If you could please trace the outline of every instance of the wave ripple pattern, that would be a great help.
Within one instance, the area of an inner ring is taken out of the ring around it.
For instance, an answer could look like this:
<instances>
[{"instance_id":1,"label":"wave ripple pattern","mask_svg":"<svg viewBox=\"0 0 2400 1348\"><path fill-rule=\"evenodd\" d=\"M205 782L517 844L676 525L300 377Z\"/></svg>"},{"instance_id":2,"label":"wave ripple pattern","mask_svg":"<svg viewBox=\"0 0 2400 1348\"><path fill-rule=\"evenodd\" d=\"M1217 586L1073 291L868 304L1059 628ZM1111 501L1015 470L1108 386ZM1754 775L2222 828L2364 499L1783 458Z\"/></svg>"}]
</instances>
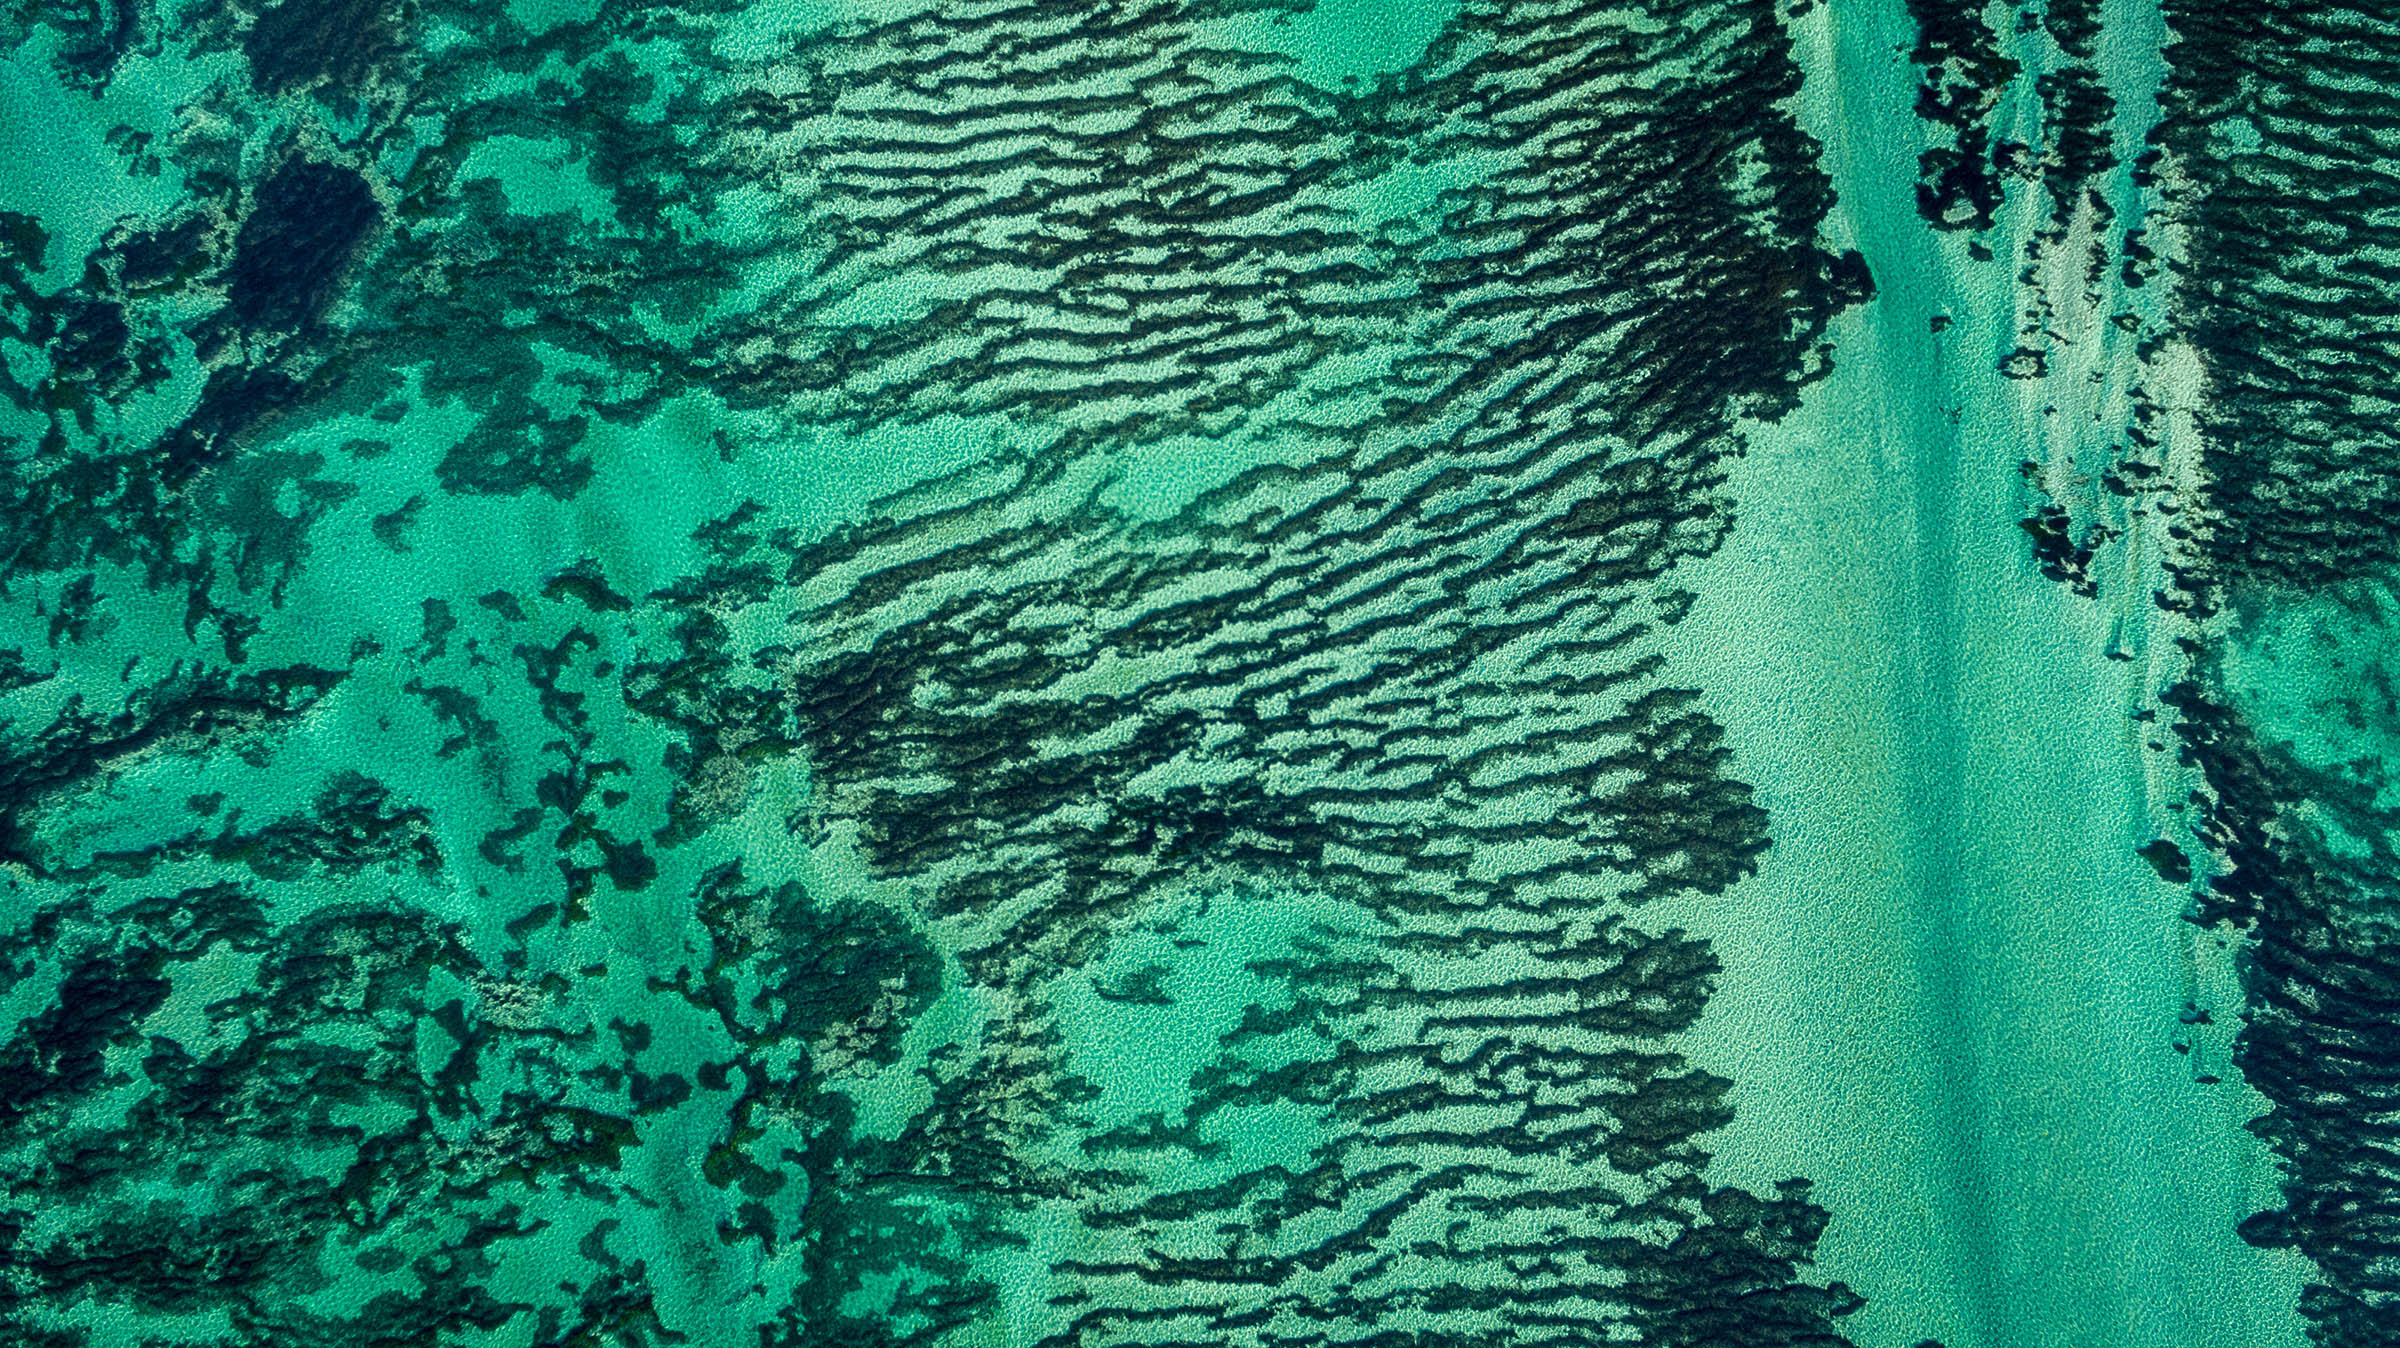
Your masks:
<instances>
[{"instance_id":1,"label":"wave ripple pattern","mask_svg":"<svg viewBox=\"0 0 2400 1348\"><path fill-rule=\"evenodd\" d=\"M13 936L0 972L0 1334L21 1345L355 1345L1836 1345L1858 1295L1808 1271L1828 1215L1798 1176L1755 1192L1707 1178L1732 1084L1684 1053L1721 972L1708 940L1640 915L1744 881L1767 847L1766 820L1665 639L1696 601L1676 576L1734 527L1727 463L1829 370L1828 324L1872 292L1863 260L1820 239L1834 194L1790 108L1802 80L1776 3L1493 3L1377 17L1422 28L1394 49L1284 0L851 9L568 0L134 0L0 10L0 133L33 151L0 172L0 905Z\"/></svg>"}]
</instances>

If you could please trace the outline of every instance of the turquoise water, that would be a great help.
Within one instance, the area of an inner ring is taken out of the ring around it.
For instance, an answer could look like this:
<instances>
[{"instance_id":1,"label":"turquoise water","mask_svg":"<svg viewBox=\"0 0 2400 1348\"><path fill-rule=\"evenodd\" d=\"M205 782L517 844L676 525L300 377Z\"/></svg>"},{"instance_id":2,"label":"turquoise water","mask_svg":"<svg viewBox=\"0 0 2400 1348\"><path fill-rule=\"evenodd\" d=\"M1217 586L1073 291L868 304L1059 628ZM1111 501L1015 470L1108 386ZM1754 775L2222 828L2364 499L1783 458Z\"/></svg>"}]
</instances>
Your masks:
<instances>
[{"instance_id":1,"label":"turquoise water","mask_svg":"<svg viewBox=\"0 0 2400 1348\"><path fill-rule=\"evenodd\" d=\"M2025 541L2026 459L2087 473L2106 464L2140 369L2132 337L2090 315L2156 309L2121 283L2063 297L2067 332L2045 381L2011 382L1998 367L2015 343L2009 279L1921 223L1907 189L1913 137L1900 95L1917 76L1893 49L1911 33L1894 13L1826 12L1801 31L1819 103L1803 107L1803 125L1862 129L1830 153L1846 239L1882 261L1879 298L1835 326L1837 369L1798 414L1757 439L1734 488L1747 509L1685 631L1720 671L1716 710L1779 826L1777 850L1732 913L1704 921L1729 963L1713 1065L1742 1086L1719 1164L1748 1176L1800 1167L1838 1215L1819 1253L1824 1268L1870 1293L1851 1333L1862 1342L2025 1343L2298 1343L2303 1260L2244 1244L2235 1228L2277 1196L2274 1158L2242 1126L2267 1106L2228 1066L2225 1029L2184 1024L2187 1007L2239 1006L2234 944L2179 920L2190 899L2137 854L2154 837L2188 838L2181 814L2199 775L2158 748L2156 693L2182 676L2184 623L2152 602L2170 545L2151 518L2127 518L2094 602L2044 577ZM1984 239L2036 235L2049 204L2027 196ZM2103 189L2123 216L2144 209L2125 167Z\"/></svg>"},{"instance_id":2,"label":"turquoise water","mask_svg":"<svg viewBox=\"0 0 2400 1348\"><path fill-rule=\"evenodd\" d=\"M2389 579L2400 562L2389 439L2390 19L2362 10L2138 0L1445 4L1269 0L1093 6L131 0L0 10L0 916L0 1343L71 1345L1710 1345L2016 1348L2389 1342L2394 1027Z\"/></svg>"}]
</instances>

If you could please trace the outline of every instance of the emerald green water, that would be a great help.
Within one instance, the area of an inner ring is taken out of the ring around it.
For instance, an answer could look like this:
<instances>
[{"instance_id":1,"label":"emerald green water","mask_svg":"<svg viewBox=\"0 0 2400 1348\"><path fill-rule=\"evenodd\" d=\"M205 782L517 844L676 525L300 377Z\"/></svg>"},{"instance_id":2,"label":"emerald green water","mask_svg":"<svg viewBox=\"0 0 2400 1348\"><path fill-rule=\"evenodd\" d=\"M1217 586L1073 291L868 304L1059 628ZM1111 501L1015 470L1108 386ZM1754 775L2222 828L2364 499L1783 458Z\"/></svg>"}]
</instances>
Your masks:
<instances>
[{"instance_id":1,"label":"emerald green water","mask_svg":"<svg viewBox=\"0 0 2400 1348\"><path fill-rule=\"evenodd\" d=\"M2388 595L2384 192L2400 193L2376 92L2389 16L2179 3L1141 4L130 3L0 10L0 1317L7 1345L1010 1346L1632 1344L1996 1348L2372 1345L2388 1320L2393 958Z\"/></svg>"},{"instance_id":2,"label":"emerald green water","mask_svg":"<svg viewBox=\"0 0 2400 1348\"><path fill-rule=\"evenodd\" d=\"M1720 945L1729 967L1706 1060L1741 1084L1722 1164L1750 1177L1795 1167L1817 1179L1837 1219L1819 1252L1824 1268L1870 1296L1851 1333L1862 1343L2295 1343L2304 1260L2244 1245L2233 1228L2275 1196L2276 1167L2242 1125L2266 1106L2224 1067L2225 1030L2177 1023L2185 1005L2235 1006L2241 993L2228 940L2180 921L2188 899L2135 854L2151 837L2178 837L2194 773L2154 747L2155 726L2131 719L2180 674L2179 622L2150 602L2161 544L2155 520L2132 520L2114 592L2091 604L2040 577L2013 523L2026 513L2017 463L2104 453L2091 411L2121 405L2133 339L2087 317L2070 363L2040 383L2012 384L1995 367L2015 343L2013 278L1922 227L1907 191L1916 134L1905 112L1907 19L1897 6L1828 8L1798 31L1810 73L1801 120L1826 141L1841 208L1832 226L1878 263L1879 298L1835 324L1836 371L1788 421L1757 436L1734 485L1745 514L1683 633L1722 673L1713 705L1780 828L1775 852L1729 913L1694 918ZM2110 81L2120 91L2155 77L2155 52L2129 43ZM2001 221L2000 239L2034 233L2030 196ZM2118 289L2085 312L2152 308L2150 297ZM2120 212L2140 208L2122 175L2111 191Z\"/></svg>"}]
</instances>

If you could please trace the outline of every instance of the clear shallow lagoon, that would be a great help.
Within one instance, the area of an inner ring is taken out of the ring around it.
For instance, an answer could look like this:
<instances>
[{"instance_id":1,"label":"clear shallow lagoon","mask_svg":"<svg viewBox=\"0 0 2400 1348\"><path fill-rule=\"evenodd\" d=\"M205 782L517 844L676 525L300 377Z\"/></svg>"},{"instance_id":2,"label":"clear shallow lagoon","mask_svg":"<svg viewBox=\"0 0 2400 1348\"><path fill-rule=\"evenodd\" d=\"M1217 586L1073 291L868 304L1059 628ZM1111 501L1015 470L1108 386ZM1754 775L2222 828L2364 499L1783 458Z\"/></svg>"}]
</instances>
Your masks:
<instances>
[{"instance_id":1,"label":"clear shallow lagoon","mask_svg":"<svg viewBox=\"0 0 2400 1348\"><path fill-rule=\"evenodd\" d=\"M14 935L0 981L0 1340L31 1345L1328 1344L2375 1345L2390 1333L2396 881L2385 778L2392 520L2389 81L2400 32L2370 11L2262 4L1284 4L693 6L130 2L0 16L0 907Z\"/></svg>"}]
</instances>

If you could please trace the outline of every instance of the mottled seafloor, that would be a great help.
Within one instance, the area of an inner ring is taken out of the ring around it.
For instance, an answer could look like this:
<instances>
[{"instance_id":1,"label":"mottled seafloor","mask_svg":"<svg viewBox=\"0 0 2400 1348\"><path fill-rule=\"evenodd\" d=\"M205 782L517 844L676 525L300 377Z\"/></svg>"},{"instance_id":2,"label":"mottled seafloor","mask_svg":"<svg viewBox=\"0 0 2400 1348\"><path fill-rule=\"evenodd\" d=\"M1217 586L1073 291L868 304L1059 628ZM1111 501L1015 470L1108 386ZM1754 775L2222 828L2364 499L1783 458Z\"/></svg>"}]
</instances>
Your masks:
<instances>
[{"instance_id":1,"label":"mottled seafloor","mask_svg":"<svg viewBox=\"0 0 2400 1348\"><path fill-rule=\"evenodd\" d=\"M8 0L0 19L0 1348L1447 1348L2390 1348L2400 1336L2400 194L2400 5L2387 0L1461 0L724 0Z\"/></svg>"}]
</instances>

